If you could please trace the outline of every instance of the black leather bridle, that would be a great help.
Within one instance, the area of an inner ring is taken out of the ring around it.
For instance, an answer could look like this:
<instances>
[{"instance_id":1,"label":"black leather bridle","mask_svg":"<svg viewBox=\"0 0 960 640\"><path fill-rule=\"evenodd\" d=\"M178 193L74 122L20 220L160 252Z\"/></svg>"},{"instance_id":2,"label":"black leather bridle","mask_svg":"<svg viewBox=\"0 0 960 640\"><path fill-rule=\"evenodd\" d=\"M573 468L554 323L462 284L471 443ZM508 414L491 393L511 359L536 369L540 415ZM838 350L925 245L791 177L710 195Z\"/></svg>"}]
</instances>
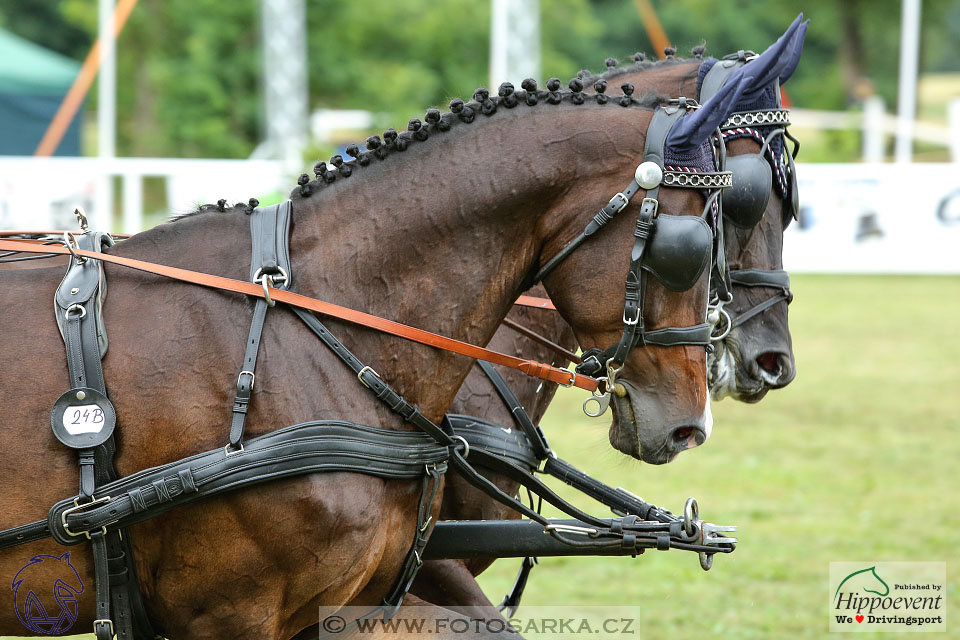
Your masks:
<instances>
[{"instance_id":1,"label":"black leather bridle","mask_svg":"<svg viewBox=\"0 0 960 640\"><path fill-rule=\"evenodd\" d=\"M799 150L799 141L789 133L789 111L782 108L778 82L774 89L776 103L774 109L755 109L735 112L719 127L724 137L738 134L753 126L777 127L760 140L761 150L756 154L745 154L728 157L726 166L733 173L733 185L723 194L724 219L741 228L753 228L763 216L773 185L773 169L764 155L778 135L793 142L793 151L786 154L786 197L783 205L782 222L784 229L796 218L798 210L798 192L794 160ZM714 336L714 341L723 339L732 328L737 327L782 301L789 304L793 299L788 272L781 269L741 269L727 270L723 260L717 260L718 271L711 280L712 293L711 316L719 324L720 315L728 317L720 334ZM703 79L700 92L701 99L705 100L717 92L734 72L757 56L755 52L742 50L716 62ZM733 300L732 286L771 288L777 290L774 295L734 316L723 308Z\"/></svg>"},{"instance_id":2,"label":"black leather bridle","mask_svg":"<svg viewBox=\"0 0 960 640\"><path fill-rule=\"evenodd\" d=\"M568 243L536 273L534 283L541 281L577 248L626 207L632 197L642 189L646 189L634 231L635 240L625 285L625 303L622 317L624 328L620 341L604 349L590 349L584 352L582 361L576 368L576 374L596 376L606 371L605 386L608 393L612 389L616 375L633 348L645 345L671 346L698 345L710 348L713 325L708 321L690 326L647 330L644 325L643 308L647 274L652 273L670 290L681 291L690 289L717 256L715 234L705 219L718 203L721 188L731 185L732 176L722 165L723 152L717 154L718 171L690 173L665 169L665 140L670 129L683 114L700 106L694 101L680 97L657 109L647 131L643 160L626 188L614 196L577 237ZM661 186L712 190L702 215L697 216L660 216L658 196ZM601 414L607 403L601 403ZM718 135L717 144L722 145Z\"/></svg>"}]
</instances>

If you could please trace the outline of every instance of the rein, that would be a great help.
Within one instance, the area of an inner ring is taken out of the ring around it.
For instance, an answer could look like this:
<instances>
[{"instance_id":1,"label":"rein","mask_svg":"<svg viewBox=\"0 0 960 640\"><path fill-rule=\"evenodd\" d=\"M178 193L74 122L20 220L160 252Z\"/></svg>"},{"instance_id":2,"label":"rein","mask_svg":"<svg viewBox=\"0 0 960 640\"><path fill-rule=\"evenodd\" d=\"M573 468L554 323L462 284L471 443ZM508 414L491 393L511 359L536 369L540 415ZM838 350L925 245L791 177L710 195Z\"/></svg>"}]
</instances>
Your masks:
<instances>
[{"instance_id":1,"label":"rein","mask_svg":"<svg viewBox=\"0 0 960 640\"><path fill-rule=\"evenodd\" d=\"M525 360L427 331L306 296L270 286L264 282L263 286L229 278L107 254L90 252L72 247L44 245L18 240L0 240L0 251L17 251L27 253L47 253L71 255L75 258L94 259L210 288L238 293L283 303L305 310L313 311L443 350L513 368L531 376L566 386L572 386L593 392L599 388L597 379L533 360ZM525 305L550 309L542 299L530 298Z\"/></svg>"}]
</instances>

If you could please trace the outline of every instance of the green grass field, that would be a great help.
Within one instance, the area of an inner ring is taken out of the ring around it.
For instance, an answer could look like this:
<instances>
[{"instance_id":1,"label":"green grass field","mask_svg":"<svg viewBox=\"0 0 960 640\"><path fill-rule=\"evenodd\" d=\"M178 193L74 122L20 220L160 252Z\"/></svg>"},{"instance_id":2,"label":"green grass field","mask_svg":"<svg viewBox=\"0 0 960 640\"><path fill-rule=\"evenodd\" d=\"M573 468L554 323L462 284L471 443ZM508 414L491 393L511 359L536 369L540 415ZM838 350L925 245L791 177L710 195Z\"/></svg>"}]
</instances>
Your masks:
<instances>
[{"instance_id":1,"label":"green grass field","mask_svg":"<svg viewBox=\"0 0 960 640\"><path fill-rule=\"evenodd\" d=\"M828 574L830 561L946 561L949 580L947 610L960 606L960 588L956 568L960 497L957 464L960 459L960 338L960 278L793 276L796 297L790 316L799 375L790 387L770 394L758 406L726 401L714 404L715 427L710 441L661 468L639 464L612 450L606 440L609 418L592 420L580 413L581 394L563 389L542 423L552 446L566 459L614 486L623 486L652 502L678 512L687 496L697 497L704 520L739 526L737 552L716 558L712 571L703 573L693 553L649 551L637 558L547 558L533 571L523 605L620 605L633 607L648 633L686 639L714 634L732 638L811 638L828 636ZM497 603L512 583L518 561L500 560L480 578L487 593ZM577 505L601 511L579 499Z\"/></svg>"},{"instance_id":2,"label":"green grass field","mask_svg":"<svg viewBox=\"0 0 960 640\"><path fill-rule=\"evenodd\" d=\"M960 384L960 278L795 276L791 319L798 370L796 382L753 406L727 400L713 406L716 424L711 440L664 467L642 465L610 449L606 434L610 418L590 420L579 409L584 394L568 390L560 395L542 424L552 444L562 457L614 486L624 486L654 503L678 511L688 495L699 498L703 518L721 524L738 524L740 542L735 554L718 557L711 572L702 573L694 553L649 551L638 558L547 558L532 574L523 603L528 609L540 605L630 607L628 614L642 621L641 635L687 639L715 634L725 638L811 638L828 636L828 570L830 561L947 561L948 578L947 611L960 611L960 584L956 572L956 535L960 525L957 463L960 459L960 418L957 413ZM490 598L497 603L512 583L519 561L502 559L480 578ZM574 502L602 516L600 507L574 496Z\"/></svg>"}]
</instances>

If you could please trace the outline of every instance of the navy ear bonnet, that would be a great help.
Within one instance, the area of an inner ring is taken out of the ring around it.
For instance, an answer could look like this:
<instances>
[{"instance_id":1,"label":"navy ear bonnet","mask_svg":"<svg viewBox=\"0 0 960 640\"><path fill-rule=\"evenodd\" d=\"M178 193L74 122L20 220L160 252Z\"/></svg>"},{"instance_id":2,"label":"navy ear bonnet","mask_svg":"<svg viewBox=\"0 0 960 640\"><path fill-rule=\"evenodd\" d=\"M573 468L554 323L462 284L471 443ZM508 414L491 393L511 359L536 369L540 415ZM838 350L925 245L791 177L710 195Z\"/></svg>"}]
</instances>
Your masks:
<instances>
[{"instance_id":1,"label":"navy ear bonnet","mask_svg":"<svg viewBox=\"0 0 960 640\"><path fill-rule=\"evenodd\" d=\"M801 13L780 39L768 48L764 53L750 61L729 77L728 82L736 81L741 72L754 76L754 81L741 95L734 108L734 112L773 109L780 108L779 87L789 79L799 62L809 21L803 22ZM784 140L782 136L776 136L769 145L767 159L773 169L778 192L785 199L788 195L788 183L784 157ZM776 126L765 126L743 127L723 132L725 140L749 137L761 143ZM699 68L697 91L699 95L705 77L718 60L712 57L704 61Z\"/></svg>"}]
</instances>

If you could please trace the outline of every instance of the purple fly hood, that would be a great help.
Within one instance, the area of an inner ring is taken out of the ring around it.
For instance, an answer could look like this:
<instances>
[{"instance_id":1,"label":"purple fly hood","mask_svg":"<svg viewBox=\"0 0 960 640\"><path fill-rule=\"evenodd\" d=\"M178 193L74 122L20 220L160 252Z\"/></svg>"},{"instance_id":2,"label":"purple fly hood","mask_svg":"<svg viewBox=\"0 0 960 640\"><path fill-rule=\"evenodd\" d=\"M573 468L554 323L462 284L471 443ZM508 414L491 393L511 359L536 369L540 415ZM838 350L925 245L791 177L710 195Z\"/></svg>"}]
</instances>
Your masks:
<instances>
[{"instance_id":1,"label":"purple fly hood","mask_svg":"<svg viewBox=\"0 0 960 640\"><path fill-rule=\"evenodd\" d=\"M740 68L731 75L728 82L736 82L739 76L748 74L753 77L753 82L744 90L744 99L749 100L757 97L759 93L765 90L777 79L782 85L792 74L798 65L802 52L803 44L809 21L802 22L802 12L779 39L758 56Z\"/></svg>"},{"instance_id":2,"label":"purple fly hood","mask_svg":"<svg viewBox=\"0 0 960 640\"><path fill-rule=\"evenodd\" d=\"M740 75L737 81L727 81L715 95L702 104L700 108L686 114L677 120L667 135L665 142L665 148L682 154L694 152L733 112L736 105L741 99L745 89L753 80L751 76L744 77Z\"/></svg>"}]
</instances>

